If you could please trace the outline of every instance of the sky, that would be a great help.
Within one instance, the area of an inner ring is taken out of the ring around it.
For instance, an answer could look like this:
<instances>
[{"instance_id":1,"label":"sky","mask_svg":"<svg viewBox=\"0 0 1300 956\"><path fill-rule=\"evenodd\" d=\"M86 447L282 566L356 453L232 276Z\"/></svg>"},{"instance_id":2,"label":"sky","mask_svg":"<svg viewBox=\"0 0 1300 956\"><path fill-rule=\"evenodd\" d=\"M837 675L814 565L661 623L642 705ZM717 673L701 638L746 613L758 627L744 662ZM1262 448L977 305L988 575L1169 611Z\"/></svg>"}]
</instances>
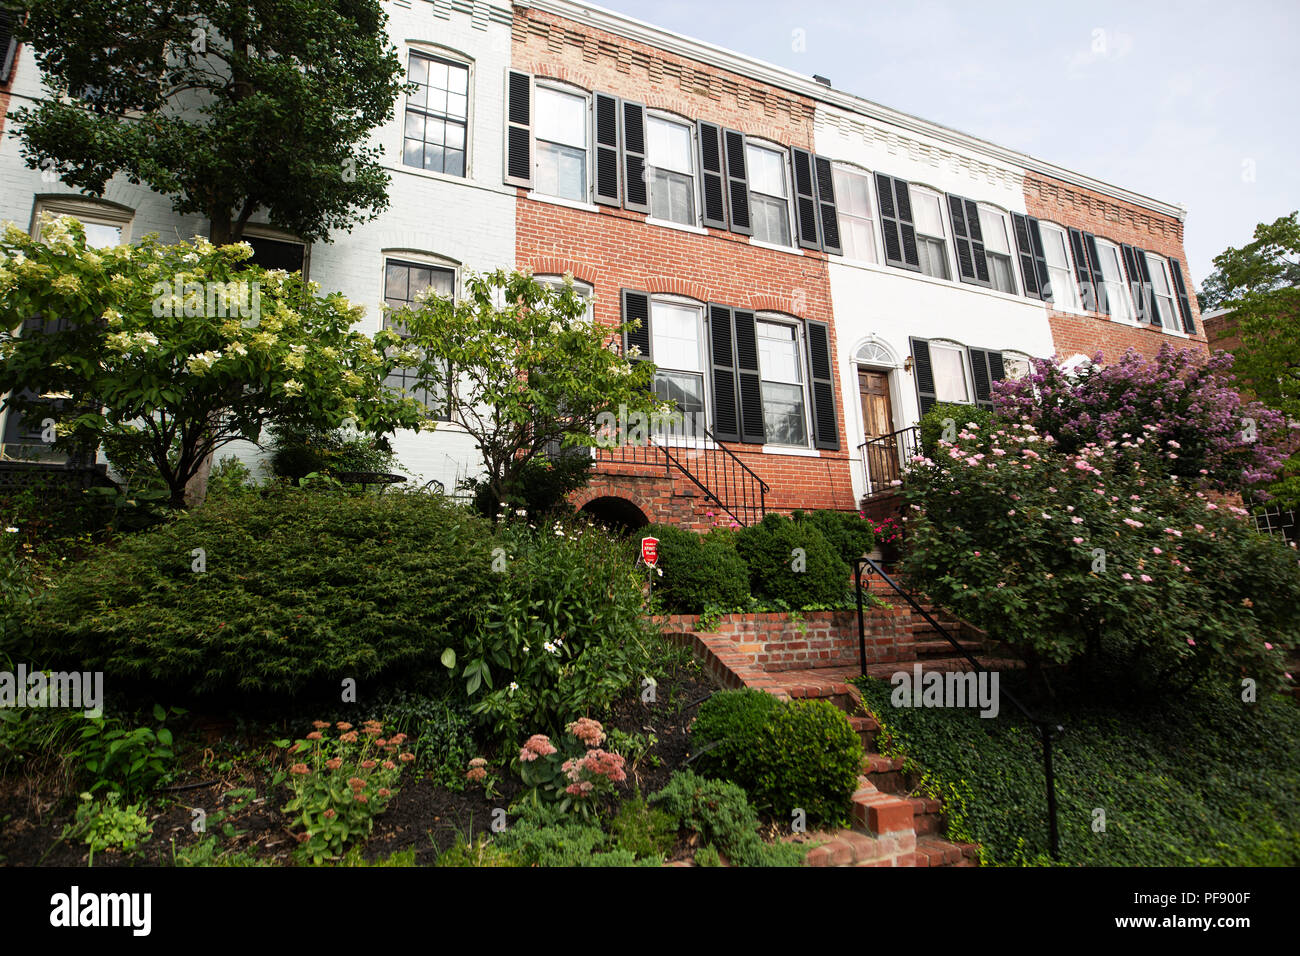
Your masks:
<instances>
[{"instance_id":1,"label":"sky","mask_svg":"<svg viewBox=\"0 0 1300 956\"><path fill-rule=\"evenodd\" d=\"M598 0L600 6L806 75L821 74L839 89L1131 190L1186 207L1185 247L1191 274L1198 287L1220 252L1250 242L1255 226L1300 209L1300 52L1300 2L1119 2L1096 0L1091 3L905 0L890 5L801 0L797 3L749 0Z\"/></svg>"}]
</instances>

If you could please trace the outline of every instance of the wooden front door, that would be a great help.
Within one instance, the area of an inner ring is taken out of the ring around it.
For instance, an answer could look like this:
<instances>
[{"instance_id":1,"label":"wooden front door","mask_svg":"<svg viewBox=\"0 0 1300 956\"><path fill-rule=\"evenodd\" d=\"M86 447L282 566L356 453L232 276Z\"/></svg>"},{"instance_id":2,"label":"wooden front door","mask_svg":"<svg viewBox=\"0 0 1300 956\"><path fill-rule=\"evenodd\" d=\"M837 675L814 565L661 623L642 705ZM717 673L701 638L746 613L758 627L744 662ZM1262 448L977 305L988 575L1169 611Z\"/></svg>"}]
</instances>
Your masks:
<instances>
[{"instance_id":1,"label":"wooden front door","mask_svg":"<svg viewBox=\"0 0 1300 956\"><path fill-rule=\"evenodd\" d=\"M859 385L864 427L863 440L868 441L893 433L893 420L887 372L859 369ZM899 462L896 450L892 445L868 444L866 448L865 463L873 492L900 476Z\"/></svg>"}]
</instances>

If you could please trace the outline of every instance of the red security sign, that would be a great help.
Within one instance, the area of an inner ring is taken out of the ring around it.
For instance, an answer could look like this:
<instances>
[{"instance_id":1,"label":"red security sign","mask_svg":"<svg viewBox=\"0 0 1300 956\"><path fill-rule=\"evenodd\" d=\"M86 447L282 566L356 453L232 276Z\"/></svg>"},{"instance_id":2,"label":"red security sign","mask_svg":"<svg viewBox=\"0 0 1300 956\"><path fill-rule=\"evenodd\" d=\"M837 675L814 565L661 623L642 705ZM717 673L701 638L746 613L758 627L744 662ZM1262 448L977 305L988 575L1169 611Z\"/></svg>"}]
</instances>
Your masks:
<instances>
[{"instance_id":1,"label":"red security sign","mask_svg":"<svg viewBox=\"0 0 1300 956\"><path fill-rule=\"evenodd\" d=\"M641 540L641 551L642 559L647 566L654 567L657 565L658 555L658 539L653 537L646 537Z\"/></svg>"}]
</instances>

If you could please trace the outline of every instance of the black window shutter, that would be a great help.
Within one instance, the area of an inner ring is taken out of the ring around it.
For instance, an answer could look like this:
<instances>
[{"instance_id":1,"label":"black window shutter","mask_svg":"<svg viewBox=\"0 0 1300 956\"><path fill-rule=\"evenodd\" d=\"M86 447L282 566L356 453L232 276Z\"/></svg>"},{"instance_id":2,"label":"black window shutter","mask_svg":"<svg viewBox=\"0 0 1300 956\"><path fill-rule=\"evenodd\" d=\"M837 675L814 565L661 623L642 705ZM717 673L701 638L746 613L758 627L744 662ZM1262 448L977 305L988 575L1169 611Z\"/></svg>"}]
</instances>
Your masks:
<instances>
[{"instance_id":1,"label":"black window shutter","mask_svg":"<svg viewBox=\"0 0 1300 956\"><path fill-rule=\"evenodd\" d=\"M1135 248L1135 257L1140 273L1147 318L1151 325L1161 326L1161 320L1147 261L1145 251Z\"/></svg>"},{"instance_id":2,"label":"black window shutter","mask_svg":"<svg viewBox=\"0 0 1300 956\"><path fill-rule=\"evenodd\" d=\"M532 185L532 157L531 122L533 91L532 78L530 74L507 69L506 82L506 106L507 122L504 169L504 183L527 187Z\"/></svg>"},{"instance_id":3,"label":"black window shutter","mask_svg":"<svg viewBox=\"0 0 1300 956\"><path fill-rule=\"evenodd\" d=\"M838 424L834 399L833 367L830 354L829 327L825 322L806 320L814 428L814 444L817 449L840 450Z\"/></svg>"},{"instance_id":4,"label":"black window shutter","mask_svg":"<svg viewBox=\"0 0 1300 956\"><path fill-rule=\"evenodd\" d=\"M794 176L794 189L798 243L800 247L810 249L820 249L819 214L814 178L813 157L809 151L796 147L791 147L790 151Z\"/></svg>"},{"instance_id":5,"label":"black window shutter","mask_svg":"<svg viewBox=\"0 0 1300 956\"><path fill-rule=\"evenodd\" d=\"M1083 235L1084 244L1088 255L1091 271L1096 311L1102 314L1110 315L1110 307L1108 299L1108 292L1101 267L1101 261L1095 235L1086 231Z\"/></svg>"},{"instance_id":6,"label":"black window shutter","mask_svg":"<svg viewBox=\"0 0 1300 956\"><path fill-rule=\"evenodd\" d=\"M968 349L974 381L976 405L988 409L992 409L992 383L1004 379L1003 357L1000 352L977 349Z\"/></svg>"},{"instance_id":7,"label":"black window shutter","mask_svg":"<svg viewBox=\"0 0 1300 956\"><path fill-rule=\"evenodd\" d=\"M949 193L947 197L961 281L986 286L991 286L985 250L982 240L982 229L979 221L978 207L975 202Z\"/></svg>"},{"instance_id":8,"label":"black window shutter","mask_svg":"<svg viewBox=\"0 0 1300 956\"><path fill-rule=\"evenodd\" d=\"M619 100L608 94L597 92L594 96L593 116L595 155L594 201L599 204L615 206L620 205L619 144Z\"/></svg>"},{"instance_id":9,"label":"black window shutter","mask_svg":"<svg viewBox=\"0 0 1300 956\"><path fill-rule=\"evenodd\" d=\"M650 209L645 160L645 125L644 108L641 104L625 100L621 102L622 124L622 142L624 158L624 207L629 210L648 213Z\"/></svg>"},{"instance_id":10,"label":"black window shutter","mask_svg":"<svg viewBox=\"0 0 1300 956\"><path fill-rule=\"evenodd\" d=\"M910 342L914 361L914 369L920 412L923 417L937 402L928 340L912 338Z\"/></svg>"},{"instance_id":11,"label":"black window shutter","mask_svg":"<svg viewBox=\"0 0 1300 956\"><path fill-rule=\"evenodd\" d=\"M1030 237L1029 218L1022 214L1012 212L1012 218L1017 250L1023 281L1023 286L1026 297L1040 299L1042 295L1035 261L1032 241Z\"/></svg>"},{"instance_id":12,"label":"black window shutter","mask_svg":"<svg viewBox=\"0 0 1300 956\"><path fill-rule=\"evenodd\" d=\"M745 138L742 133L732 130L725 130L723 134L728 190L728 203L730 215L730 230L739 234L752 235L745 153Z\"/></svg>"},{"instance_id":13,"label":"black window shutter","mask_svg":"<svg viewBox=\"0 0 1300 956\"><path fill-rule=\"evenodd\" d=\"M649 294L625 288L622 292L622 318L624 323L628 324L639 321L640 325L635 328L624 328L624 355L631 361L652 360L649 302ZM633 346L639 350L639 354L632 354Z\"/></svg>"},{"instance_id":14,"label":"black window shutter","mask_svg":"<svg viewBox=\"0 0 1300 956\"><path fill-rule=\"evenodd\" d=\"M910 203L910 192L906 181L877 172L876 177L877 192L886 256L886 265L920 272L919 259Z\"/></svg>"},{"instance_id":15,"label":"black window shutter","mask_svg":"<svg viewBox=\"0 0 1300 956\"><path fill-rule=\"evenodd\" d=\"M756 324L754 311L735 309L733 313L735 340L735 353L740 415L740 441L761 444L766 440L762 400L761 381L756 335Z\"/></svg>"},{"instance_id":16,"label":"black window shutter","mask_svg":"<svg viewBox=\"0 0 1300 956\"><path fill-rule=\"evenodd\" d=\"M713 385L713 434L718 441L739 441L741 437L737 400L737 382L732 314L732 310L724 305L710 304L708 308L709 320L710 356Z\"/></svg>"},{"instance_id":17,"label":"black window shutter","mask_svg":"<svg viewBox=\"0 0 1300 956\"><path fill-rule=\"evenodd\" d=\"M1074 227L1068 227L1068 232L1076 276L1081 296L1083 308L1087 311L1096 311L1091 276L1091 272L1082 232Z\"/></svg>"},{"instance_id":18,"label":"black window shutter","mask_svg":"<svg viewBox=\"0 0 1300 956\"><path fill-rule=\"evenodd\" d=\"M816 156L814 162L823 250L829 253L838 255L842 254L842 249L838 224L838 214L834 189L832 165L830 160L824 157Z\"/></svg>"},{"instance_id":19,"label":"black window shutter","mask_svg":"<svg viewBox=\"0 0 1300 956\"><path fill-rule=\"evenodd\" d=\"M1196 332L1195 322L1183 276L1180 261L1171 257L1168 260L1173 279L1178 305L1182 320L1184 331L1190 335Z\"/></svg>"},{"instance_id":20,"label":"black window shutter","mask_svg":"<svg viewBox=\"0 0 1300 956\"><path fill-rule=\"evenodd\" d=\"M720 126L703 121L698 121L697 129L703 212L702 220L705 227L727 230L726 183Z\"/></svg>"}]
</instances>

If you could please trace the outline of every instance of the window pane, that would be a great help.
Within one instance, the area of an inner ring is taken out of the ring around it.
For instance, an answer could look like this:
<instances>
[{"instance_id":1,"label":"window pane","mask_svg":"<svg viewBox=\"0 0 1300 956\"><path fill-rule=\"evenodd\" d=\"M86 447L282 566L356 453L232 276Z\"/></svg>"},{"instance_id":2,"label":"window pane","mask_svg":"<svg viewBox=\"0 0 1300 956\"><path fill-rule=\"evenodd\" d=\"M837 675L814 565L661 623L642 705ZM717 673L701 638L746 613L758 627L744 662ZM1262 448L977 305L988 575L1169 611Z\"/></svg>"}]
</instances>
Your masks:
<instances>
[{"instance_id":1,"label":"window pane","mask_svg":"<svg viewBox=\"0 0 1300 956\"><path fill-rule=\"evenodd\" d=\"M1005 222L1005 217L1001 214L992 210L979 208L979 216L984 245L987 251L1004 254L1009 256L1011 252Z\"/></svg>"},{"instance_id":2,"label":"window pane","mask_svg":"<svg viewBox=\"0 0 1300 956\"><path fill-rule=\"evenodd\" d=\"M536 188L539 192L579 201L586 201L588 197L586 178L586 151L539 142L538 149Z\"/></svg>"},{"instance_id":3,"label":"window pane","mask_svg":"<svg viewBox=\"0 0 1300 956\"><path fill-rule=\"evenodd\" d=\"M933 194L918 190L911 190L911 196L915 228L918 233L941 238L945 236L939 198Z\"/></svg>"},{"instance_id":4,"label":"window pane","mask_svg":"<svg viewBox=\"0 0 1300 956\"><path fill-rule=\"evenodd\" d=\"M788 216L788 206L784 200L753 194L750 201L753 236L757 240L787 247L790 243L790 236Z\"/></svg>"},{"instance_id":5,"label":"window pane","mask_svg":"<svg viewBox=\"0 0 1300 956\"><path fill-rule=\"evenodd\" d=\"M768 443L795 445L807 445L804 405L804 392L802 386L763 381L762 394L766 439Z\"/></svg>"},{"instance_id":6,"label":"window pane","mask_svg":"<svg viewBox=\"0 0 1300 956\"><path fill-rule=\"evenodd\" d=\"M864 220L840 215L841 240L845 257L866 262L876 262L872 224L869 220Z\"/></svg>"},{"instance_id":7,"label":"window pane","mask_svg":"<svg viewBox=\"0 0 1300 956\"><path fill-rule=\"evenodd\" d=\"M691 161L691 135L688 127L655 117L647 117L647 161L653 167L689 174L694 170Z\"/></svg>"},{"instance_id":8,"label":"window pane","mask_svg":"<svg viewBox=\"0 0 1300 956\"><path fill-rule=\"evenodd\" d=\"M837 167L834 171L834 183L837 207L840 213L860 218L870 218L871 213L870 206L868 180L866 176Z\"/></svg>"},{"instance_id":9,"label":"window pane","mask_svg":"<svg viewBox=\"0 0 1300 956\"><path fill-rule=\"evenodd\" d=\"M1106 298L1106 304L1112 317L1130 321L1133 317L1132 307L1121 269L1118 248L1098 241L1097 245L1100 265L1102 271Z\"/></svg>"},{"instance_id":10,"label":"window pane","mask_svg":"<svg viewBox=\"0 0 1300 956\"><path fill-rule=\"evenodd\" d=\"M784 157L778 152L748 144L746 149L746 158L751 191L771 196L786 197Z\"/></svg>"},{"instance_id":11,"label":"window pane","mask_svg":"<svg viewBox=\"0 0 1300 956\"><path fill-rule=\"evenodd\" d=\"M117 246L121 244L122 227L83 221L87 247L99 249Z\"/></svg>"},{"instance_id":12,"label":"window pane","mask_svg":"<svg viewBox=\"0 0 1300 956\"><path fill-rule=\"evenodd\" d=\"M927 238L918 234L917 239L918 255L920 267L923 274L946 279L950 278L947 264L945 243L941 239Z\"/></svg>"},{"instance_id":13,"label":"window pane","mask_svg":"<svg viewBox=\"0 0 1300 956\"><path fill-rule=\"evenodd\" d=\"M463 66L449 65L448 70L448 81L447 88L450 93L467 95L468 89L468 68Z\"/></svg>"},{"instance_id":14,"label":"window pane","mask_svg":"<svg viewBox=\"0 0 1300 956\"><path fill-rule=\"evenodd\" d=\"M536 136L546 141L585 149L587 142L587 119L586 98L539 86L536 91Z\"/></svg>"},{"instance_id":15,"label":"window pane","mask_svg":"<svg viewBox=\"0 0 1300 956\"><path fill-rule=\"evenodd\" d=\"M1016 290L1014 282L1011 259L1005 256L989 253L986 257L989 268L992 287L999 291L1014 294Z\"/></svg>"},{"instance_id":16,"label":"window pane","mask_svg":"<svg viewBox=\"0 0 1300 956\"><path fill-rule=\"evenodd\" d=\"M1019 379L1029 374L1030 368L1030 362L1026 359L1008 355L1004 355L1003 359L1004 371L1004 378L1010 380Z\"/></svg>"},{"instance_id":17,"label":"window pane","mask_svg":"<svg viewBox=\"0 0 1300 956\"><path fill-rule=\"evenodd\" d=\"M654 169L651 182L651 213L653 217L689 225L695 225L693 178L688 176L664 170Z\"/></svg>"},{"instance_id":18,"label":"window pane","mask_svg":"<svg viewBox=\"0 0 1300 956\"><path fill-rule=\"evenodd\" d=\"M941 402L969 402L969 397L966 383L964 361L961 352L950 348L937 346L931 343L930 348L932 366L937 400Z\"/></svg>"},{"instance_id":19,"label":"window pane","mask_svg":"<svg viewBox=\"0 0 1300 956\"><path fill-rule=\"evenodd\" d=\"M700 350L700 316L698 310L688 307L656 302L652 304L653 359L659 368L703 372Z\"/></svg>"},{"instance_id":20,"label":"window pane","mask_svg":"<svg viewBox=\"0 0 1300 956\"><path fill-rule=\"evenodd\" d=\"M801 383L802 379L796 330L793 326L760 321L757 325L757 340L762 379L789 383Z\"/></svg>"},{"instance_id":21,"label":"window pane","mask_svg":"<svg viewBox=\"0 0 1300 956\"><path fill-rule=\"evenodd\" d=\"M705 422L704 379L702 374L693 374L657 369L654 382L654 393L662 400L675 402L675 411L686 417L680 422L660 421L659 433L688 434L702 435Z\"/></svg>"}]
</instances>

